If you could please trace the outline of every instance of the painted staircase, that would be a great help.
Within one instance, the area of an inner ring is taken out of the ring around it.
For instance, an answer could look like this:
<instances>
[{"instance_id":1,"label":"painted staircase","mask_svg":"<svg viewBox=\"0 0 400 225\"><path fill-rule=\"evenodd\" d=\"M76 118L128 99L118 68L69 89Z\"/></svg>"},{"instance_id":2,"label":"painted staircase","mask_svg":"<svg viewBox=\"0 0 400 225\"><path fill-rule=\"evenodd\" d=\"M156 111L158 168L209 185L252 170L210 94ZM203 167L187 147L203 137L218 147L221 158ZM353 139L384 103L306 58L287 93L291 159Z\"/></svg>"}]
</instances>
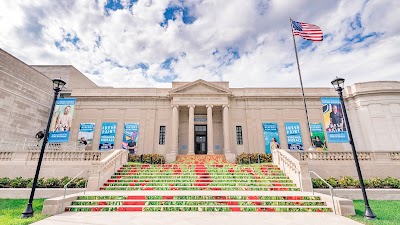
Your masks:
<instances>
[{"instance_id":1,"label":"painted staircase","mask_svg":"<svg viewBox=\"0 0 400 225\"><path fill-rule=\"evenodd\" d=\"M83 196L79 196L70 206L66 207L66 211L225 211L288 212L333 212L319 196L314 196L309 193L302 192L275 164L262 164L242 165L227 163L224 156L216 155L193 155L191 156L178 156L177 161L172 164L157 165L141 164L129 164L122 167L96 192L90 192Z\"/></svg>"}]
</instances>

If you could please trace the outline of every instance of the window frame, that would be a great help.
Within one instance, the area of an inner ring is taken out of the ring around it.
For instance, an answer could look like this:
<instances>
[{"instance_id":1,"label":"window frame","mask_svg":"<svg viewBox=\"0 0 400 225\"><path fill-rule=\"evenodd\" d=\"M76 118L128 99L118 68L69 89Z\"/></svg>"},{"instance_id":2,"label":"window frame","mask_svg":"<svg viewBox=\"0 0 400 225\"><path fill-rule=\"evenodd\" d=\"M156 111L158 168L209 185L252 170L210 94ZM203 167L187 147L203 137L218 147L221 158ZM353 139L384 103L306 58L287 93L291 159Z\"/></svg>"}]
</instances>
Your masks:
<instances>
[{"instance_id":1,"label":"window frame","mask_svg":"<svg viewBox=\"0 0 400 225\"><path fill-rule=\"evenodd\" d=\"M236 135L237 145L243 145L243 131L242 126L236 126Z\"/></svg>"},{"instance_id":2,"label":"window frame","mask_svg":"<svg viewBox=\"0 0 400 225\"><path fill-rule=\"evenodd\" d=\"M166 139L166 126L162 126L161 124L159 131L159 145L165 145Z\"/></svg>"}]
</instances>

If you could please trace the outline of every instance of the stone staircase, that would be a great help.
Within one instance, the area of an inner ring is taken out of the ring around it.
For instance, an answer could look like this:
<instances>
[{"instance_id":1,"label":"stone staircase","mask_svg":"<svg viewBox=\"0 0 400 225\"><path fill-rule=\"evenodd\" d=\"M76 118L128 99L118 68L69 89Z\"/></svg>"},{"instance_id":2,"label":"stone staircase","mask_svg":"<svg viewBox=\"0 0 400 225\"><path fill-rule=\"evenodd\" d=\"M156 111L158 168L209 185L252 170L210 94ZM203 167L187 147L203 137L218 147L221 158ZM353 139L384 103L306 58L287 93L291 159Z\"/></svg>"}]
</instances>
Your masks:
<instances>
[{"instance_id":1,"label":"stone staircase","mask_svg":"<svg viewBox=\"0 0 400 225\"><path fill-rule=\"evenodd\" d=\"M332 212L331 208L317 196L302 192L277 166L270 164L239 165L226 162L223 156L216 155L208 156L179 156L175 163L162 165L136 164L123 165L97 192L91 192L77 198L70 206L66 207L66 211L242 211L247 212L251 211L262 212Z\"/></svg>"}]
</instances>

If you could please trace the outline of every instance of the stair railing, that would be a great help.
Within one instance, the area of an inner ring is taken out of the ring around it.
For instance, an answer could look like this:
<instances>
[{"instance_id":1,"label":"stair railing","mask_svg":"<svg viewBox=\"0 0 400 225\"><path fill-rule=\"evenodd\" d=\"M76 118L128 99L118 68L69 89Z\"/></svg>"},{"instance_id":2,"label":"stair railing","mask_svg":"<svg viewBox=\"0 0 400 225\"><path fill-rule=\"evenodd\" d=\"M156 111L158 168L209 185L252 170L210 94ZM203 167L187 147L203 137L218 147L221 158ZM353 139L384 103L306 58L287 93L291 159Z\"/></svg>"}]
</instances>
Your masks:
<instances>
[{"instance_id":1,"label":"stair railing","mask_svg":"<svg viewBox=\"0 0 400 225\"><path fill-rule=\"evenodd\" d=\"M85 195L87 187L89 174L89 170L83 170L79 173L66 184L64 186L64 192L62 204L62 208L64 211L64 204L67 188L69 184L73 181L80 175L84 172L86 171L85 181L85 185L83 194Z\"/></svg>"},{"instance_id":2,"label":"stair railing","mask_svg":"<svg viewBox=\"0 0 400 225\"><path fill-rule=\"evenodd\" d=\"M289 178L295 182L300 189L302 192L303 190L303 186L301 177L302 177L300 165L298 160L294 158L294 157L284 150L280 149L276 149L274 150L273 151L273 163L278 166L281 167L285 174L289 176Z\"/></svg>"},{"instance_id":3,"label":"stair railing","mask_svg":"<svg viewBox=\"0 0 400 225\"><path fill-rule=\"evenodd\" d=\"M321 180L329 187L330 191L330 193L332 201L334 212L336 215L336 209L334 200L333 191L333 187L326 181L315 172L313 171L309 171L310 178L311 178L311 174L313 174L319 178ZM312 185L312 193L314 196L314 188Z\"/></svg>"},{"instance_id":4,"label":"stair railing","mask_svg":"<svg viewBox=\"0 0 400 225\"><path fill-rule=\"evenodd\" d=\"M97 171L98 176L97 189L101 188L100 187L100 178L101 172L108 168L114 163L113 173L115 173L116 169L116 165L119 157L120 163L121 165L122 163L122 154L126 151L122 150L119 150L119 152L109 156L110 157L100 170Z\"/></svg>"}]
</instances>

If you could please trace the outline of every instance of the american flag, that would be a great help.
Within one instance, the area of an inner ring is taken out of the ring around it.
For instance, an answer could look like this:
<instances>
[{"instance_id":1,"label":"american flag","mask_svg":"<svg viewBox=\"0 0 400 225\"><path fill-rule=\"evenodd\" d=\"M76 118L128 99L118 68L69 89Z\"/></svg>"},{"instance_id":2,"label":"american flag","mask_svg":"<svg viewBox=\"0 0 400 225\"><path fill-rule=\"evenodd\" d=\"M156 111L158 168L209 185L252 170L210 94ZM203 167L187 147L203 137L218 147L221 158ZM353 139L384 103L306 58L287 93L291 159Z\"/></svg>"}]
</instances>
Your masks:
<instances>
[{"instance_id":1,"label":"american flag","mask_svg":"<svg viewBox=\"0 0 400 225\"><path fill-rule=\"evenodd\" d=\"M316 41L322 41L323 39L323 35L322 31L318 26L311 24L300 22L292 21L293 34L296 35L298 35L302 37L307 40Z\"/></svg>"}]
</instances>

